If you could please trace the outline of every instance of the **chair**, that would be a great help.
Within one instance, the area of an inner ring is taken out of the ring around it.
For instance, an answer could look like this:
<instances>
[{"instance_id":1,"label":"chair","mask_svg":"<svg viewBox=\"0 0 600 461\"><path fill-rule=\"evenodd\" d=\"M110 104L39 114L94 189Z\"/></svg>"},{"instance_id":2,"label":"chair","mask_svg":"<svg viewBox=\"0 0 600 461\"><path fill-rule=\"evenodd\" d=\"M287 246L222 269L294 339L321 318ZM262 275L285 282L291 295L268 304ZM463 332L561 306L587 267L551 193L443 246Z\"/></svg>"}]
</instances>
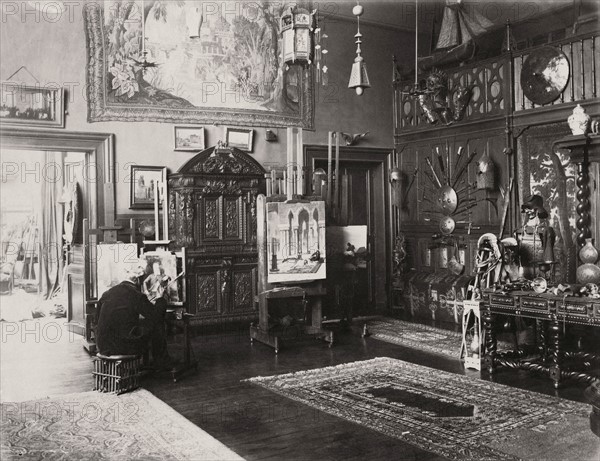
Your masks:
<instances>
[{"instance_id":1,"label":"chair","mask_svg":"<svg viewBox=\"0 0 600 461\"><path fill-rule=\"evenodd\" d=\"M94 369L93 373L94 379L94 390L101 392L119 394L137 389L139 386L142 362L142 356L132 355L124 355L106 356L98 353L93 359L94 363Z\"/></svg>"}]
</instances>

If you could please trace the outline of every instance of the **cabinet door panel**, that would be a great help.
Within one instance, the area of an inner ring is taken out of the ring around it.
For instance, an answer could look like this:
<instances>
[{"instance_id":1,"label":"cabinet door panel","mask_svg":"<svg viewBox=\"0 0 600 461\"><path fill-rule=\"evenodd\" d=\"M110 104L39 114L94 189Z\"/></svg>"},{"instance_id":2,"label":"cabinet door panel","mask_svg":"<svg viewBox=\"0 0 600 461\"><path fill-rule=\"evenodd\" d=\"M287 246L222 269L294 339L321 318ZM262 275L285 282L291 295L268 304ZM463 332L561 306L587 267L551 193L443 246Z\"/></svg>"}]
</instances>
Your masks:
<instances>
[{"instance_id":1,"label":"cabinet door panel","mask_svg":"<svg viewBox=\"0 0 600 461\"><path fill-rule=\"evenodd\" d=\"M221 312L219 298L220 293L218 272L212 272L210 273L204 272L202 273L197 273L192 276L192 294L194 303L189 303L190 307L195 306L196 311L192 313L200 316L217 314Z\"/></svg>"},{"instance_id":2,"label":"cabinet door panel","mask_svg":"<svg viewBox=\"0 0 600 461\"><path fill-rule=\"evenodd\" d=\"M199 236L198 241L202 243L216 242L222 239L222 222L221 218L222 214L222 197L202 197L198 204L197 215L199 218L198 232Z\"/></svg>"},{"instance_id":3,"label":"cabinet door panel","mask_svg":"<svg viewBox=\"0 0 600 461\"><path fill-rule=\"evenodd\" d=\"M243 202L241 197L223 197L223 220L224 226L223 233L223 239L229 241L243 241L243 224L244 219L243 214Z\"/></svg>"},{"instance_id":4,"label":"cabinet door panel","mask_svg":"<svg viewBox=\"0 0 600 461\"><path fill-rule=\"evenodd\" d=\"M239 311L243 310L246 311L254 309L254 303L256 280L256 270L252 268L247 269L238 269L233 272L233 280L234 292L232 309L235 311Z\"/></svg>"}]
</instances>

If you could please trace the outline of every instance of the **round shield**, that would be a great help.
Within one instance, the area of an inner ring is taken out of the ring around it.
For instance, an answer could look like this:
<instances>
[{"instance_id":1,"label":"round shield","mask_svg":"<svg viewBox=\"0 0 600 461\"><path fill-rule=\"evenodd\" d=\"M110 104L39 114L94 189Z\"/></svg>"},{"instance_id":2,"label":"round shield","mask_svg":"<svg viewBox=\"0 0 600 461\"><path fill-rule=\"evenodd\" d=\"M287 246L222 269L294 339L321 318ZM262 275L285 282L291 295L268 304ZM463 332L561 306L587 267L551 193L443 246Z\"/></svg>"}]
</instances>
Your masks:
<instances>
[{"instance_id":1,"label":"round shield","mask_svg":"<svg viewBox=\"0 0 600 461\"><path fill-rule=\"evenodd\" d=\"M569 79L570 71L570 64L565 54L557 48L550 46L545 46L531 52L523 64L520 79L522 89L524 94L529 100L535 104L542 105L547 104L557 99L566 87Z\"/></svg>"},{"instance_id":2,"label":"round shield","mask_svg":"<svg viewBox=\"0 0 600 461\"><path fill-rule=\"evenodd\" d=\"M456 211L458 203L458 198L455 190L447 185L442 187L439 191L438 199L438 203L441 209L446 213L450 214Z\"/></svg>"},{"instance_id":3,"label":"round shield","mask_svg":"<svg viewBox=\"0 0 600 461\"><path fill-rule=\"evenodd\" d=\"M453 218L449 216L445 216L440 220L439 227L440 230L443 235L449 235L454 231L455 227L455 222Z\"/></svg>"}]
</instances>

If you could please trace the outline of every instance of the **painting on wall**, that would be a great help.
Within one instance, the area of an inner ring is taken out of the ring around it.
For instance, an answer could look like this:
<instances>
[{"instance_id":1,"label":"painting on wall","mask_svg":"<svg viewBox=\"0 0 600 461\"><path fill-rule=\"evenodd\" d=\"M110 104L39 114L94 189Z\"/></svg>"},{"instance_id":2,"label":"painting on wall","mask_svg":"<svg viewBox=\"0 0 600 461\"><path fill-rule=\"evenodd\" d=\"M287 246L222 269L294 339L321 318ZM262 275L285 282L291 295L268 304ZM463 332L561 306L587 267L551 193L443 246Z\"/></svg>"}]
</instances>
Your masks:
<instances>
[{"instance_id":1,"label":"painting on wall","mask_svg":"<svg viewBox=\"0 0 600 461\"><path fill-rule=\"evenodd\" d=\"M185 1L140 1L122 2L116 1L90 2L84 11L87 46L88 121L146 121L223 124L234 126L296 126L313 129L313 109L314 103L312 75L299 65L284 66L281 61L280 16L289 5L285 2L258 2L242 1L233 3Z\"/></svg>"},{"instance_id":2,"label":"painting on wall","mask_svg":"<svg viewBox=\"0 0 600 461\"><path fill-rule=\"evenodd\" d=\"M205 149L205 144L204 127L188 127L174 126L174 138L175 140L174 151L186 151L197 152Z\"/></svg>"},{"instance_id":3,"label":"painting on wall","mask_svg":"<svg viewBox=\"0 0 600 461\"><path fill-rule=\"evenodd\" d=\"M325 201L312 201L295 203L275 202L267 202L267 240L268 262L268 283L307 281L326 278L326 260Z\"/></svg>"},{"instance_id":4,"label":"painting on wall","mask_svg":"<svg viewBox=\"0 0 600 461\"><path fill-rule=\"evenodd\" d=\"M42 88L38 85L25 85L12 82L1 82L0 87L0 120L4 126L40 126L64 128L64 88Z\"/></svg>"},{"instance_id":5,"label":"painting on wall","mask_svg":"<svg viewBox=\"0 0 600 461\"><path fill-rule=\"evenodd\" d=\"M154 207L155 193L155 188L156 184L164 184L166 181L166 167L151 166L131 165L130 168L130 209L150 209Z\"/></svg>"}]
</instances>

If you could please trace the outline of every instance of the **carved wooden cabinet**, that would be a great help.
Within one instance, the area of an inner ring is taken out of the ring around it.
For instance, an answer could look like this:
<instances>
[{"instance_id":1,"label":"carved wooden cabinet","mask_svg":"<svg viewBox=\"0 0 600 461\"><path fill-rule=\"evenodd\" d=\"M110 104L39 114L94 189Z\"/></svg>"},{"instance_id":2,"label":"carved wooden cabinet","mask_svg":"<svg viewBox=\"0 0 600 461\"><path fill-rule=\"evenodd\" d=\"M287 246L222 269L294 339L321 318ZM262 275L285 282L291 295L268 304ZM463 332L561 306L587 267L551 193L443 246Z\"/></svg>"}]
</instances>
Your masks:
<instances>
[{"instance_id":1,"label":"carved wooden cabinet","mask_svg":"<svg viewBox=\"0 0 600 461\"><path fill-rule=\"evenodd\" d=\"M256 198L259 193L264 193L264 170L258 162L239 149L217 146L202 151L180 168L178 172L169 176L169 234L176 248L186 247L187 266L188 312L195 315L191 323L216 323L252 319L258 317L255 304L258 254L256 231Z\"/></svg>"}]
</instances>

